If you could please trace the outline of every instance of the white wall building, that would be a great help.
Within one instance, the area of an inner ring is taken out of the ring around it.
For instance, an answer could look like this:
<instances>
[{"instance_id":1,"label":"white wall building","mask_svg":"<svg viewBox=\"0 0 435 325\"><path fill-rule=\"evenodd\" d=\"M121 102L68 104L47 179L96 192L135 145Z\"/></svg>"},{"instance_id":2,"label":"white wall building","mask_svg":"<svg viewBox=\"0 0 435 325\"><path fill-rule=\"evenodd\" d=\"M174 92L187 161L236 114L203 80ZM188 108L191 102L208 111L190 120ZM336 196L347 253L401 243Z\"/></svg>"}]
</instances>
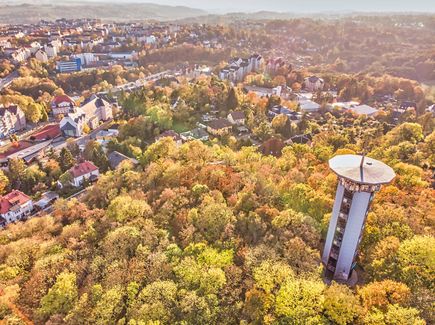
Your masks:
<instances>
[{"instance_id":1,"label":"white wall building","mask_svg":"<svg viewBox=\"0 0 435 325\"><path fill-rule=\"evenodd\" d=\"M39 49L35 54L35 58L39 61L44 63L48 62L48 57L47 53L43 50Z\"/></svg>"},{"instance_id":2,"label":"white wall building","mask_svg":"<svg viewBox=\"0 0 435 325\"><path fill-rule=\"evenodd\" d=\"M93 163L88 161L84 161L84 162L76 164L76 165L72 167L69 171L72 179L71 178L71 183L74 187L78 187L82 186L86 179L87 180L92 181L97 179L99 176L99 169Z\"/></svg>"},{"instance_id":3,"label":"white wall building","mask_svg":"<svg viewBox=\"0 0 435 325\"><path fill-rule=\"evenodd\" d=\"M7 194L0 198L0 227L5 226L6 224L20 220L29 215L30 215L33 209L33 202L31 198L22 192L17 190L13 190L13 191Z\"/></svg>"}]
</instances>

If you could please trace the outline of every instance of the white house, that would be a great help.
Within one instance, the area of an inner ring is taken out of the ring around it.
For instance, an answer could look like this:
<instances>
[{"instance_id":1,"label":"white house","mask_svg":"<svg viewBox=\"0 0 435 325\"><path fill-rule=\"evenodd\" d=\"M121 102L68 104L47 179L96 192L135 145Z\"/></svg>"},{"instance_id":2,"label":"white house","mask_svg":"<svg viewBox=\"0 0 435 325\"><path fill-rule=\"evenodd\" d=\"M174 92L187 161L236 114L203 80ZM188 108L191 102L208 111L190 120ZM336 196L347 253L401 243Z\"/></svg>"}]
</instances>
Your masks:
<instances>
[{"instance_id":1,"label":"white house","mask_svg":"<svg viewBox=\"0 0 435 325\"><path fill-rule=\"evenodd\" d=\"M48 57L47 53L43 50L39 49L40 50L37 50L35 54L35 58L39 61L44 63L48 62Z\"/></svg>"},{"instance_id":2,"label":"white house","mask_svg":"<svg viewBox=\"0 0 435 325\"><path fill-rule=\"evenodd\" d=\"M17 190L13 190L13 191L7 194L0 198L0 226L4 226L9 223L14 222L23 218L27 216L32 212L33 208L33 202L31 198L22 192Z\"/></svg>"},{"instance_id":3,"label":"white house","mask_svg":"<svg viewBox=\"0 0 435 325\"><path fill-rule=\"evenodd\" d=\"M12 106L4 107L0 105L0 138L5 137L15 132L26 128L26 121L24 113L17 105Z\"/></svg>"},{"instance_id":4,"label":"white house","mask_svg":"<svg viewBox=\"0 0 435 325\"><path fill-rule=\"evenodd\" d=\"M70 97L66 95L58 95L53 98L53 99L51 103L51 108L53 116L56 117L60 115L65 115L71 113L73 113L76 106L76 104L74 100Z\"/></svg>"},{"instance_id":5,"label":"white house","mask_svg":"<svg viewBox=\"0 0 435 325\"><path fill-rule=\"evenodd\" d=\"M311 76L304 79L304 85L306 90L313 92L320 90L322 90L324 85L324 80L316 76Z\"/></svg>"},{"instance_id":6,"label":"white house","mask_svg":"<svg viewBox=\"0 0 435 325\"><path fill-rule=\"evenodd\" d=\"M81 137L83 133L83 128L86 122L86 117L84 113L82 112L78 112L74 113L70 113L63 118L60 122L60 129L65 136L72 137Z\"/></svg>"},{"instance_id":7,"label":"white house","mask_svg":"<svg viewBox=\"0 0 435 325\"><path fill-rule=\"evenodd\" d=\"M49 58L56 57L58 52L58 47L59 49L60 45L58 46L54 45L55 41L52 41L51 43L44 45L44 49L46 53Z\"/></svg>"},{"instance_id":8,"label":"white house","mask_svg":"<svg viewBox=\"0 0 435 325\"><path fill-rule=\"evenodd\" d=\"M95 129L99 124L100 122L109 120L113 118L112 107L110 103L96 95L92 95L81 107L75 108L74 113L70 113L63 118L60 123L60 128L64 135L72 137L78 137L82 136L83 128L87 124L91 129Z\"/></svg>"},{"instance_id":9,"label":"white house","mask_svg":"<svg viewBox=\"0 0 435 325\"><path fill-rule=\"evenodd\" d=\"M88 98L85 103L78 109L86 115L86 121L92 129L94 128L102 121L106 121L113 118L112 105L108 102L102 98L94 94ZM90 125L96 121L97 125Z\"/></svg>"},{"instance_id":10,"label":"white house","mask_svg":"<svg viewBox=\"0 0 435 325\"><path fill-rule=\"evenodd\" d=\"M233 111L228 114L227 118L230 123L234 125L244 125L246 120L246 117L244 112L242 111Z\"/></svg>"},{"instance_id":11,"label":"white house","mask_svg":"<svg viewBox=\"0 0 435 325\"><path fill-rule=\"evenodd\" d=\"M93 53L79 53L81 54L76 54L72 55L72 58L77 59L79 57L83 65L89 65L99 60L98 56L97 56Z\"/></svg>"},{"instance_id":12,"label":"white house","mask_svg":"<svg viewBox=\"0 0 435 325\"><path fill-rule=\"evenodd\" d=\"M99 178L99 169L93 163L88 161L84 161L73 166L69 171L69 172L71 176L71 183L74 187L78 187L82 186L85 180L93 181Z\"/></svg>"}]
</instances>

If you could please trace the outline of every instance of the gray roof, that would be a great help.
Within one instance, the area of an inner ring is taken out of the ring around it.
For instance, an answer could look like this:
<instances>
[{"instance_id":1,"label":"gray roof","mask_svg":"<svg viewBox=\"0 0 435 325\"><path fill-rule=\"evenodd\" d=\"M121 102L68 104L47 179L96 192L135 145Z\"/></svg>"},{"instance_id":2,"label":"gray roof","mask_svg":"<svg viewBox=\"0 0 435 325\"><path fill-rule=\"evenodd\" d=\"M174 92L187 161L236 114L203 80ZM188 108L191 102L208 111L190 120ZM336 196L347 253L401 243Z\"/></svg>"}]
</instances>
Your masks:
<instances>
[{"instance_id":1,"label":"gray roof","mask_svg":"<svg viewBox=\"0 0 435 325\"><path fill-rule=\"evenodd\" d=\"M109 163L111 168L114 169L116 169L122 162L126 160L130 160L133 164L138 164L138 161L135 159L129 157L117 151L112 151L108 156Z\"/></svg>"},{"instance_id":2,"label":"gray roof","mask_svg":"<svg viewBox=\"0 0 435 325\"><path fill-rule=\"evenodd\" d=\"M360 155L338 155L329 160L329 166L338 176L359 184L373 185L380 184L386 184L392 181L395 177L395 173L392 168L382 162L369 157L364 157L364 162L362 167L360 166L363 157Z\"/></svg>"}]
</instances>

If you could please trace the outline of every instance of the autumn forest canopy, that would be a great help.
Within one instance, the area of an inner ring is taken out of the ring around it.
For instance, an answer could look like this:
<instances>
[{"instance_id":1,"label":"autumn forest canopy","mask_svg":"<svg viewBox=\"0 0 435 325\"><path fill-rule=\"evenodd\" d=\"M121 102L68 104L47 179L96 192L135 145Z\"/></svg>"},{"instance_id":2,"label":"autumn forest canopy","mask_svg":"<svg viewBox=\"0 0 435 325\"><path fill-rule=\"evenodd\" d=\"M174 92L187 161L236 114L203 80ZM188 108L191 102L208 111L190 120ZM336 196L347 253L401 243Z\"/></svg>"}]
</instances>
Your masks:
<instances>
[{"instance_id":1,"label":"autumn forest canopy","mask_svg":"<svg viewBox=\"0 0 435 325\"><path fill-rule=\"evenodd\" d=\"M379 192L369 215L360 255L363 282L354 289L338 284L327 286L323 283L319 261L321 241L327 226L336 185L336 176L327 169L326 161L333 154L358 151L358 144L342 139L346 144L341 146L335 134L319 134L313 146L295 144L284 149L282 157L263 156L250 146L237 150L219 145L206 146L197 140L178 147L169 137L151 145L144 151L141 166L135 169L128 162L116 171L107 172L89 192L83 202L59 200L51 214L11 226L0 233L1 247L0 278L4 292L24 311L39 323L98 324L203 324L268 323L405 324L423 324L432 320L434 262L433 215L433 190L429 189L428 174L418 164L434 159L434 133L425 136L420 124L406 123L372 140L372 155L393 165L398 175L394 182ZM9 313L8 307L2 304L2 313Z\"/></svg>"}]
</instances>

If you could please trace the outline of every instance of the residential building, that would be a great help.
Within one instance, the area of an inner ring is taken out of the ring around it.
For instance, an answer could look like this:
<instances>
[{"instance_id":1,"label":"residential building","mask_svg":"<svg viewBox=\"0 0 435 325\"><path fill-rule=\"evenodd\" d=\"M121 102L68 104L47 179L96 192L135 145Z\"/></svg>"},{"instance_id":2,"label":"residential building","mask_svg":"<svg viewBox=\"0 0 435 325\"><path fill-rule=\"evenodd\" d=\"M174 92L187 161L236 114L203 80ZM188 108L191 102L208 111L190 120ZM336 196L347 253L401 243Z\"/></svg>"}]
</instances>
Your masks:
<instances>
[{"instance_id":1,"label":"residential building","mask_svg":"<svg viewBox=\"0 0 435 325\"><path fill-rule=\"evenodd\" d=\"M69 171L69 172L71 176L71 183L74 187L78 187L82 186L85 181L95 181L99 176L99 169L92 162L88 161L84 161L73 166Z\"/></svg>"},{"instance_id":2,"label":"residential building","mask_svg":"<svg viewBox=\"0 0 435 325\"><path fill-rule=\"evenodd\" d=\"M18 221L30 215L33 209L33 202L31 198L22 192L17 190L13 190L13 191L1 197L0 198L0 226L4 226L9 223Z\"/></svg>"},{"instance_id":3,"label":"residential building","mask_svg":"<svg viewBox=\"0 0 435 325\"><path fill-rule=\"evenodd\" d=\"M266 66L266 73L273 76L274 75L278 72L279 69L285 67L286 63L282 57L278 57L280 58L276 58L268 60Z\"/></svg>"},{"instance_id":4,"label":"residential building","mask_svg":"<svg viewBox=\"0 0 435 325\"><path fill-rule=\"evenodd\" d=\"M155 138L156 141L158 141L163 138L168 137L172 138L176 144L178 146L182 144L182 139L180 135L176 132L173 130L168 130L166 131L165 131Z\"/></svg>"},{"instance_id":5,"label":"residential building","mask_svg":"<svg viewBox=\"0 0 435 325\"><path fill-rule=\"evenodd\" d=\"M86 118L86 122L92 130L93 129L98 126L100 122L109 120L113 118L112 105L107 101L101 97L94 94L89 97L79 109L79 110L85 114Z\"/></svg>"},{"instance_id":6,"label":"residential building","mask_svg":"<svg viewBox=\"0 0 435 325\"><path fill-rule=\"evenodd\" d=\"M48 44L44 45L44 50L49 58L51 58L56 57L58 52L58 47L52 43L54 43L54 41Z\"/></svg>"},{"instance_id":7,"label":"residential building","mask_svg":"<svg viewBox=\"0 0 435 325\"><path fill-rule=\"evenodd\" d=\"M228 114L227 118L230 123L234 125L244 125L246 120L246 117L244 112L242 111L233 111Z\"/></svg>"},{"instance_id":8,"label":"residential building","mask_svg":"<svg viewBox=\"0 0 435 325\"><path fill-rule=\"evenodd\" d=\"M107 121L112 119L112 105L108 102L95 94L89 97L81 107L75 109L74 113L69 113L61 120L60 125L61 130L65 136L76 137L82 136L84 126L87 125L91 129L95 129L103 121Z\"/></svg>"},{"instance_id":9,"label":"residential building","mask_svg":"<svg viewBox=\"0 0 435 325\"><path fill-rule=\"evenodd\" d=\"M34 55L35 55L35 58L39 61L44 63L48 62L48 57L47 53L44 50L40 49L36 51Z\"/></svg>"},{"instance_id":10,"label":"residential building","mask_svg":"<svg viewBox=\"0 0 435 325\"><path fill-rule=\"evenodd\" d=\"M251 92L256 94L257 96L262 97L269 97L274 95L279 96L281 96L282 90L282 88L283 87L279 86L272 88L261 87L253 86L244 86L245 93L246 92Z\"/></svg>"},{"instance_id":11,"label":"residential building","mask_svg":"<svg viewBox=\"0 0 435 325\"><path fill-rule=\"evenodd\" d=\"M240 82L244 80L244 79L249 73L257 71L261 69L263 61L263 58L259 55L255 54L248 58L232 58L228 63L228 65L219 72L219 78L225 80L229 80L233 82Z\"/></svg>"},{"instance_id":12,"label":"residential building","mask_svg":"<svg viewBox=\"0 0 435 325\"><path fill-rule=\"evenodd\" d=\"M316 76L311 76L304 79L304 85L306 90L311 92L315 92L323 89L324 85L324 81L323 79Z\"/></svg>"},{"instance_id":13,"label":"residential building","mask_svg":"<svg viewBox=\"0 0 435 325\"><path fill-rule=\"evenodd\" d=\"M230 134L232 130L232 126L233 126L227 119L221 118L209 122L207 126L207 132L215 136L222 136Z\"/></svg>"},{"instance_id":14,"label":"residential building","mask_svg":"<svg viewBox=\"0 0 435 325\"><path fill-rule=\"evenodd\" d=\"M82 112L76 112L74 113L70 113L65 116L60 122L60 128L63 134L68 137L81 137L83 133L83 129L86 123L86 115Z\"/></svg>"},{"instance_id":15,"label":"residential building","mask_svg":"<svg viewBox=\"0 0 435 325\"><path fill-rule=\"evenodd\" d=\"M112 169L116 169L125 161L130 161L133 165L137 165L139 162L135 159L129 157L117 151L112 151L108 156L108 158L109 164Z\"/></svg>"},{"instance_id":16,"label":"residential building","mask_svg":"<svg viewBox=\"0 0 435 325\"><path fill-rule=\"evenodd\" d=\"M53 98L53 99L51 103L51 110L54 117L58 117L60 115L66 115L70 113L73 113L76 106L76 104L74 100L70 97L66 95L58 95Z\"/></svg>"},{"instance_id":17,"label":"residential building","mask_svg":"<svg viewBox=\"0 0 435 325\"><path fill-rule=\"evenodd\" d=\"M22 130L26 128L26 121L24 113L17 105L14 105L5 107L0 106L0 138L3 138L9 135L14 133L14 132Z\"/></svg>"},{"instance_id":18,"label":"residential building","mask_svg":"<svg viewBox=\"0 0 435 325\"><path fill-rule=\"evenodd\" d=\"M181 133L180 135L183 141L197 140L204 141L208 141L209 139L209 135L203 128L199 127L189 131Z\"/></svg>"},{"instance_id":19,"label":"residential building","mask_svg":"<svg viewBox=\"0 0 435 325\"><path fill-rule=\"evenodd\" d=\"M272 119L276 116L282 114L287 116L291 122L299 122L302 118L302 113L293 111L286 107L281 105L276 105L269 109L268 114L269 118Z\"/></svg>"},{"instance_id":20,"label":"residential building","mask_svg":"<svg viewBox=\"0 0 435 325\"><path fill-rule=\"evenodd\" d=\"M82 64L85 66L87 66L91 65L99 60L98 56L93 53L82 53L78 54L75 54L71 56L74 59L80 59Z\"/></svg>"},{"instance_id":21,"label":"residential building","mask_svg":"<svg viewBox=\"0 0 435 325\"><path fill-rule=\"evenodd\" d=\"M39 211L47 208L55 201L59 198L59 196L56 192L50 191L42 194L41 198L34 204L35 209Z\"/></svg>"}]
</instances>

